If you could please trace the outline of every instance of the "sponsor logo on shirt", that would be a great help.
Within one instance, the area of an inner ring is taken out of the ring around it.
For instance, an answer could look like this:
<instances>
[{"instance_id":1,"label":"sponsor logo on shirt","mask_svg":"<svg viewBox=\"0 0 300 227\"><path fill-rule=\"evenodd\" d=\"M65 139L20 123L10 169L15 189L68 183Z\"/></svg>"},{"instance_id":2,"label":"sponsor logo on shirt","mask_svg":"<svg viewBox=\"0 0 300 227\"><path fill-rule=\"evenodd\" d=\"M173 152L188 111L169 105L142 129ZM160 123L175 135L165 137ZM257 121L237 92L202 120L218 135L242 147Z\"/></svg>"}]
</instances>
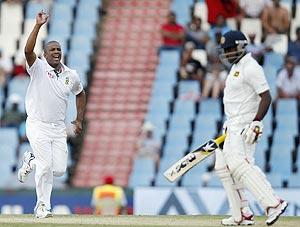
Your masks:
<instances>
[{"instance_id":1,"label":"sponsor logo on shirt","mask_svg":"<svg viewBox=\"0 0 300 227\"><path fill-rule=\"evenodd\" d=\"M66 85L70 84L69 83L69 77L66 77L65 82Z\"/></svg>"},{"instance_id":2,"label":"sponsor logo on shirt","mask_svg":"<svg viewBox=\"0 0 300 227\"><path fill-rule=\"evenodd\" d=\"M54 78L54 75L49 72L48 73L48 77L50 78Z\"/></svg>"},{"instance_id":3,"label":"sponsor logo on shirt","mask_svg":"<svg viewBox=\"0 0 300 227\"><path fill-rule=\"evenodd\" d=\"M240 73L241 72L238 71L234 72L233 76L238 77Z\"/></svg>"}]
</instances>

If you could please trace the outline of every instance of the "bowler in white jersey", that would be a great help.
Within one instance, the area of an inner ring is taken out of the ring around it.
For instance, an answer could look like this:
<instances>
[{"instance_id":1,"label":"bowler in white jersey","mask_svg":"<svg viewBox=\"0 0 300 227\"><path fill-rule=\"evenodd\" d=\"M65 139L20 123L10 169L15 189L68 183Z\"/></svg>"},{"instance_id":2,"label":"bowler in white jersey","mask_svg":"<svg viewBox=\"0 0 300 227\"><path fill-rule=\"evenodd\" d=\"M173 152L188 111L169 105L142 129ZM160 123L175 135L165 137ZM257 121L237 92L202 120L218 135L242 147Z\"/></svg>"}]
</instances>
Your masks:
<instances>
[{"instance_id":1,"label":"bowler in white jersey","mask_svg":"<svg viewBox=\"0 0 300 227\"><path fill-rule=\"evenodd\" d=\"M262 68L251 55L251 53L246 53L245 48L248 42L244 34L238 31L229 31L222 36L220 49L222 52L219 56L223 62L231 67L225 83L224 96L223 100L226 117L224 125L226 133L226 138L224 144L223 151L219 149L216 153L216 157L215 170L223 185L227 195L231 212L231 217L222 220L223 225L254 225L253 214L248 206L248 202L244 193L244 187L250 191L265 210L267 218L266 224L271 225L276 222L279 217L285 210L287 206L287 202L276 196L270 184L261 170L254 162L254 155L256 143L260 139L263 129L263 125L262 121L269 108L271 102L271 98L268 85Z\"/></svg>"},{"instance_id":2,"label":"bowler in white jersey","mask_svg":"<svg viewBox=\"0 0 300 227\"><path fill-rule=\"evenodd\" d=\"M36 23L32 31L29 36L24 50L27 64L27 70L31 78L27 91L25 102L26 111L28 116L26 122L26 131L33 153L29 152L24 152L23 164L18 173L18 178L20 182L24 182L29 173L35 168L35 178L37 199L36 206L34 210L37 218L42 218L51 217L51 205L50 201L53 183L53 176L61 176L66 172L68 151L67 148L67 138L65 121L68 98L71 92L76 96L77 117L73 122L75 134L80 134L82 130L82 124L86 99L84 90L76 71L69 68L60 62L62 54L60 44L56 41L51 41L46 44L44 48L44 60L39 59L34 52L35 43L40 29L48 20L48 15L42 11L36 15Z\"/></svg>"}]
</instances>

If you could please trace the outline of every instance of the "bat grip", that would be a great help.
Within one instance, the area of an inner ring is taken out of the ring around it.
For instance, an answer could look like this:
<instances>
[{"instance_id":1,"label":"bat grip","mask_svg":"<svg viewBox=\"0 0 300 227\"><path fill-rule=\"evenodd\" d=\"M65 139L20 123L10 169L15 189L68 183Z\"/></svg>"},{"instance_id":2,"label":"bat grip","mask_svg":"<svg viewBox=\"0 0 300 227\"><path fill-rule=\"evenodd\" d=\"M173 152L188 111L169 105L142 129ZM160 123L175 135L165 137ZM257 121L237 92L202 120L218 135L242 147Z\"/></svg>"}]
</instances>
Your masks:
<instances>
[{"instance_id":1,"label":"bat grip","mask_svg":"<svg viewBox=\"0 0 300 227\"><path fill-rule=\"evenodd\" d=\"M223 135L215 139L215 141L218 145L222 143L223 142L224 142L226 136L224 133Z\"/></svg>"}]
</instances>

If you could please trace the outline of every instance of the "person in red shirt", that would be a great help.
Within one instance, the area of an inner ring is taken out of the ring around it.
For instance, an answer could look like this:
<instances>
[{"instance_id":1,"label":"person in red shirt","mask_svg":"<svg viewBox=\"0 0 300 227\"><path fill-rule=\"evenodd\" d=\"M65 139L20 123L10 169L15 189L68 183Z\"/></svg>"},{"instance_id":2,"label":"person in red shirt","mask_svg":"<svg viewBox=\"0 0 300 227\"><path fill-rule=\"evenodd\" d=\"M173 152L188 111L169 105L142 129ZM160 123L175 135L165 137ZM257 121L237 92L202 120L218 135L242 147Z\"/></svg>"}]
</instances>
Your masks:
<instances>
[{"instance_id":1,"label":"person in red shirt","mask_svg":"<svg viewBox=\"0 0 300 227\"><path fill-rule=\"evenodd\" d=\"M176 22L176 14L173 12L169 12L167 16L167 23L163 24L161 28L162 42L162 46L161 46L159 51L164 50L181 49L185 38L185 32L183 26L182 26Z\"/></svg>"},{"instance_id":2,"label":"person in red shirt","mask_svg":"<svg viewBox=\"0 0 300 227\"><path fill-rule=\"evenodd\" d=\"M221 15L226 19L229 18L234 18L238 19L239 9L239 5L237 0L206 0L206 3L208 11L208 22L211 26L215 26L218 16Z\"/></svg>"}]
</instances>

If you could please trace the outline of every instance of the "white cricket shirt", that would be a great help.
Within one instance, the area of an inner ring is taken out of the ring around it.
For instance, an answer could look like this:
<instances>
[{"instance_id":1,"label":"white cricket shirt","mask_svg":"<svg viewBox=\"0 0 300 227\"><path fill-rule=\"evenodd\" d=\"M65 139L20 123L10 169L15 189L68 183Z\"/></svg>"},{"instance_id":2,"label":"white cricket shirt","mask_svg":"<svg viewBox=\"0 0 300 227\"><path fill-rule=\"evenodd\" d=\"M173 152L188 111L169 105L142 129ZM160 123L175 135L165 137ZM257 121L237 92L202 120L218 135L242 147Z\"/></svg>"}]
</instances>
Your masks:
<instances>
[{"instance_id":1,"label":"white cricket shirt","mask_svg":"<svg viewBox=\"0 0 300 227\"><path fill-rule=\"evenodd\" d=\"M251 122L253 120L257 113L260 101L260 97L259 94L269 90L269 86L267 82L262 68L251 55L251 53L248 53L236 64L233 65L226 79L224 92L224 96L223 100L225 112L228 120L227 122L228 126L236 126L247 123Z\"/></svg>"},{"instance_id":2,"label":"white cricket shirt","mask_svg":"<svg viewBox=\"0 0 300 227\"><path fill-rule=\"evenodd\" d=\"M285 93L289 95L294 96L298 95L298 94L300 90L300 67L295 67L293 73L293 74L289 79L287 71L285 68L280 71L277 76L276 85L277 87L282 89Z\"/></svg>"},{"instance_id":3,"label":"white cricket shirt","mask_svg":"<svg viewBox=\"0 0 300 227\"><path fill-rule=\"evenodd\" d=\"M67 66L63 65L63 72L57 77L53 69L47 62L37 58L31 67L27 66L27 70L30 76L31 80L27 90L25 101L25 106L28 117L32 119L42 121L42 122L53 123L63 122L65 120L68 98L71 92L75 95L79 94L83 89L83 87L81 83L78 75L76 71L68 68Z\"/></svg>"}]
</instances>

